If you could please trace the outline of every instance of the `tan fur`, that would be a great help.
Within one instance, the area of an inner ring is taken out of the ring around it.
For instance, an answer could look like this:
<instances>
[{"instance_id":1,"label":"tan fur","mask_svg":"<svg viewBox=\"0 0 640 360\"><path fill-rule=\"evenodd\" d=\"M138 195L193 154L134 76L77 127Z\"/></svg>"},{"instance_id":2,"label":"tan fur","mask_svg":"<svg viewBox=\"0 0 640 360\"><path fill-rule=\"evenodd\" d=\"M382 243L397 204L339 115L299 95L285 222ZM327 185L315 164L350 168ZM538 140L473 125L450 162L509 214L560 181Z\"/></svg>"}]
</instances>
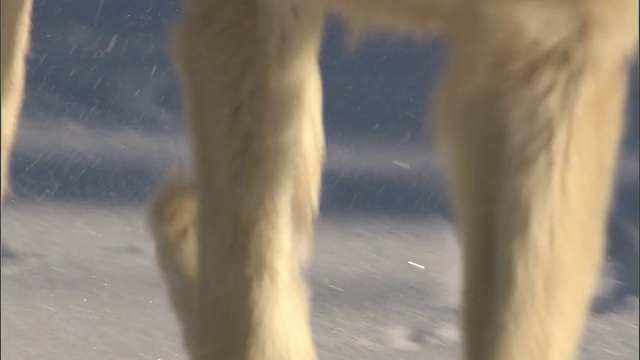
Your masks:
<instances>
[{"instance_id":1,"label":"tan fur","mask_svg":"<svg viewBox=\"0 0 640 360\"><path fill-rule=\"evenodd\" d=\"M338 12L356 26L375 26L415 33L439 31L448 35L451 44L446 74L434 102L438 149L449 170L456 219L464 240L464 283L463 310L464 358L468 360L567 360L575 358L603 260L605 230L616 158L622 130L628 61L637 48L638 0L488 0L481 2L457 0L185 0L184 18L173 30L174 56L181 80L196 169L195 182L178 176L161 186L148 214L158 258L191 360L311 360L316 358L310 327L308 297L300 267L311 252L313 225L318 206L324 146L318 54L325 12ZM3 195L7 177L6 167L23 90L28 11L4 11L21 1L2 1L2 69Z\"/></svg>"},{"instance_id":2,"label":"tan fur","mask_svg":"<svg viewBox=\"0 0 640 360\"><path fill-rule=\"evenodd\" d=\"M2 0L0 4L1 30L1 89L2 103L1 120L2 132L1 175L2 179L1 190L1 197L3 200L8 187L11 154L13 150L24 93L24 89L26 66L26 58L29 47L30 35L30 23L32 0Z\"/></svg>"},{"instance_id":3,"label":"tan fur","mask_svg":"<svg viewBox=\"0 0 640 360\"><path fill-rule=\"evenodd\" d=\"M194 344L189 340L193 338L194 308L193 300L195 296L196 283L198 274L196 225L197 217L197 201L193 187L193 183L185 177L173 176L164 182L158 190L156 196L149 207L148 216L148 221L156 247L156 259L168 289L170 299L175 313L182 326L185 345L190 354Z\"/></svg>"}]
</instances>

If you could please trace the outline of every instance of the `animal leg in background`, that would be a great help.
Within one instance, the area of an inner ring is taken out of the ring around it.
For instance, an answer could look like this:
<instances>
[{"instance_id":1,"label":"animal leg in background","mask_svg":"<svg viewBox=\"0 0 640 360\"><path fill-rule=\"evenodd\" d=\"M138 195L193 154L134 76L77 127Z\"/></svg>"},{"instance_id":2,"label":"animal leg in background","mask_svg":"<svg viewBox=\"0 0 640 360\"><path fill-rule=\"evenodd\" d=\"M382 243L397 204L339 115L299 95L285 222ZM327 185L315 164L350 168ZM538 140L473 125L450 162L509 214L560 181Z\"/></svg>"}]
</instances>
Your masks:
<instances>
[{"instance_id":1,"label":"animal leg in background","mask_svg":"<svg viewBox=\"0 0 640 360\"><path fill-rule=\"evenodd\" d=\"M1 28L1 103L2 108L1 117L2 139L1 168L1 196L3 200L9 186L11 157L16 137L24 94L26 71L26 59L29 49L32 0L2 0L0 4Z\"/></svg>"}]
</instances>

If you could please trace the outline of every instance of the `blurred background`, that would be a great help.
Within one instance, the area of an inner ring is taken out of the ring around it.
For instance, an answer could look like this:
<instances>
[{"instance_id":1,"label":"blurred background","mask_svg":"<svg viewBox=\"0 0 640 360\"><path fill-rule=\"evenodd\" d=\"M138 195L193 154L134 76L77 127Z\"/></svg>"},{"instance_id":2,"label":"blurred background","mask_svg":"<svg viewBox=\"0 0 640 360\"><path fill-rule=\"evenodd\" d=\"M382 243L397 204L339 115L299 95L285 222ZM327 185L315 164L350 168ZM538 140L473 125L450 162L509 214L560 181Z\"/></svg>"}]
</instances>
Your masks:
<instances>
[{"instance_id":1,"label":"blurred background","mask_svg":"<svg viewBox=\"0 0 640 360\"><path fill-rule=\"evenodd\" d=\"M144 207L162 176L170 170L189 167L188 145L181 113L180 90L166 47L168 25L179 17L179 0L38 0L34 4L33 44L29 58L27 94L13 165L13 193L6 201L2 215L2 353L8 359L184 359L177 326L169 307L153 258L153 247L143 223ZM362 44L354 54L344 51L341 23L329 18L322 54L327 159L314 265L310 274L314 305L314 326L321 359L456 359L459 346L455 323L458 311L459 251L440 169L430 146L428 100L441 71L445 46L437 40L425 45L406 38L373 38ZM612 211L608 247L608 264L583 347L583 359L635 359L638 355L638 332L639 112L638 61L632 66L628 110L628 128L620 158L615 206Z\"/></svg>"}]
</instances>

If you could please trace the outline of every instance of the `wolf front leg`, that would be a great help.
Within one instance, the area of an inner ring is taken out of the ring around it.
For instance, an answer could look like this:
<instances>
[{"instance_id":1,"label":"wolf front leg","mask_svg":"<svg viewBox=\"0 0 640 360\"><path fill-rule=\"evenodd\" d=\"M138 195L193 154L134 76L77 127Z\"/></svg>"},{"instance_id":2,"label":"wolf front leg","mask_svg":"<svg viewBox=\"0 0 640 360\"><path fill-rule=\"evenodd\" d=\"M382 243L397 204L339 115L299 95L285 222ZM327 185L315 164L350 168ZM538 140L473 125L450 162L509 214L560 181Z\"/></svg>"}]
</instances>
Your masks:
<instances>
[{"instance_id":1,"label":"wolf front leg","mask_svg":"<svg viewBox=\"0 0 640 360\"><path fill-rule=\"evenodd\" d=\"M1 169L1 196L3 200L8 188L11 156L16 136L24 94L26 70L26 59L29 48L32 0L2 0L0 12L1 20L1 103L2 108L1 117L2 138Z\"/></svg>"},{"instance_id":2,"label":"wolf front leg","mask_svg":"<svg viewBox=\"0 0 640 360\"><path fill-rule=\"evenodd\" d=\"M585 1L491 2L460 8L454 16L449 69L439 95L438 127L440 146L447 160L452 181L455 212L464 240L464 265L463 327L465 358L471 360L567 360L575 358L582 333L599 279L605 248L605 230L623 121L628 62L637 45L637 0L612 2Z\"/></svg>"},{"instance_id":3,"label":"wolf front leg","mask_svg":"<svg viewBox=\"0 0 640 360\"><path fill-rule=\"evenodd\" d=\"M298 257L301 247L296 235L307 233L293 223L302 219L294 215L294 203L314 207L316 186L303 183L318 184L321 164L320 144L309 146L305 141L322 139L321 130L321 86L318 58L324 15L322 11L287 1L236 0L232 1L193 0L185 2L184 18L173 33L174 57L178 66L194 153L198 202L198 252L199 274L196 284L193 327L191 357L195 360L304 360L316 358L311 332L308 299ZM305 197L299 191L310 192Z\"/></svg>"}]
</instances>

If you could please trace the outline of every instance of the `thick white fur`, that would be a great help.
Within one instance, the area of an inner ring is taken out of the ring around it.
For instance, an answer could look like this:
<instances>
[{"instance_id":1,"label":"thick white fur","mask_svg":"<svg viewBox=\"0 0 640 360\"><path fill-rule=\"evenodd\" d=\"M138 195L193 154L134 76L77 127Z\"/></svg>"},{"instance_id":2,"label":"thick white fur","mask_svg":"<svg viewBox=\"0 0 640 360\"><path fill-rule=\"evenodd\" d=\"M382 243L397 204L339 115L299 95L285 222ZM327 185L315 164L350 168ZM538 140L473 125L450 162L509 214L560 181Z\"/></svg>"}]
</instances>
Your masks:
<instances>
[{"instance_id":1,"label":"thick white fur","mask_svg":"<svg viewBox=\"0 0 640 360\"><path fill-rule=\"evenodd\" d=\"M603 261L604 236L617 152L622 129L628 62L637 48L638 0L248 0L186 0L183 20L173 30L173 55L180 74L196 169L195 182L177 176L163 184L148 214L159 260L191 360L310 360L316 358L309 320L309 307L300 265L310 253L313 223L318 207L324 146L318 54L326 12L337 12L356 28L377 27L417 34L443 32L450 40L449 63L435 101L438 148L449 170L456 219L464 240L464 283L463 310L464 358L470 360L569 360L575 356ZM23 93L31 0L2 0L2 195L8 181L7 168Z\"/></svg>"},{"instance_id":2,"label":"thick white fur","mask_svg":"<svg viewBox=\"0 0 640 360\"><path fill-rule=\"evenodd\" d=\"M3 200L8 187L9 164L16 134L23 97L26 66L26 58L30 37L30 21L32 0L24 1L15 0L9 1L2 0L0 4L1 30L1 82L2 110L1 114L2 134L1 172L2 176L1 195Z\"/></svg>"}]
</instances>

